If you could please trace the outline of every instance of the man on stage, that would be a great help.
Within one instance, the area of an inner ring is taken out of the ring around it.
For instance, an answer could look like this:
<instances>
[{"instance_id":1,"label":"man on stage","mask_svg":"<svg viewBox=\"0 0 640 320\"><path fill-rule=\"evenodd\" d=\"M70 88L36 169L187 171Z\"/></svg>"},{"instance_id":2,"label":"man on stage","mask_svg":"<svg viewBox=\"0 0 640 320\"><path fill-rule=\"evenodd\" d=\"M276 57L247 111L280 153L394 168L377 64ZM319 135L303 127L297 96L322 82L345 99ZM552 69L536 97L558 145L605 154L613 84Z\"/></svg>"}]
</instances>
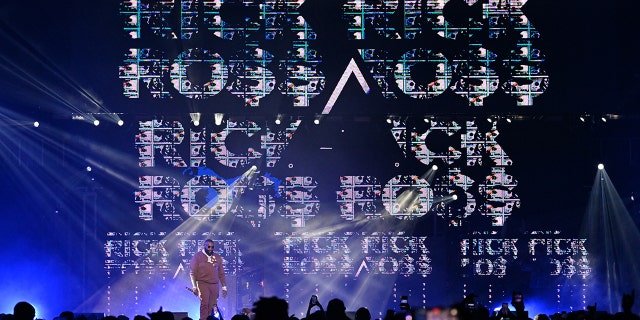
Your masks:
<instances>
[{"instance_id":1,"label":"man on stage","mask_svg":"<svg viewBox=\"0 0 640 320\"><path fill-rule=\"evenodd\" d=\"M222 262L224 261L221 256L214 252L214 241L208 238L204 243L203 250L197 252L193 257L190 263L190 276L193 288L192 292L198 296L200 300L200 320L205 320L211 315L213 307L217 305L219 295L220 285L222 288L222 297L226 299L227 291L225 273Z\"/></svg>"}]
</instances>

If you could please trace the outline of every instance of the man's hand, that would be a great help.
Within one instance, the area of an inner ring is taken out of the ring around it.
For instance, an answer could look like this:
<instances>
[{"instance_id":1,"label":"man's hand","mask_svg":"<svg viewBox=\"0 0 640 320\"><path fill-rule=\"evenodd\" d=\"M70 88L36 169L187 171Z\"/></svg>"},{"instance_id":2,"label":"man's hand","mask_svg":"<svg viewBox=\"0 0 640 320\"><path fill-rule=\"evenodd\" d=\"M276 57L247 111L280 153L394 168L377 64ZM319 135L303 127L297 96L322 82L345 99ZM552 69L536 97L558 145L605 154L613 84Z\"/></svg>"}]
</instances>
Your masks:
<instances>
[{"instance_id":1,"label":"man's hand","mask_svg":"<svg viewBox=\"0 0 640 320\"><path fill-rule=\"evenodd\" d=\"M194 295L198 296L199 295L199 291L197 287L192 287L194 288L190 291L192 291Z\"/></svg>"},{"instance_id":2,"label":"man's hand","mask_svg":"<svg viewBox=\"0 0 640 320\"><path fill-rule=\"evenodd\" d=\"M225 298L227 297L227 288L226 286L222 286L222 297Z\"/></svg>"}]
</instances>

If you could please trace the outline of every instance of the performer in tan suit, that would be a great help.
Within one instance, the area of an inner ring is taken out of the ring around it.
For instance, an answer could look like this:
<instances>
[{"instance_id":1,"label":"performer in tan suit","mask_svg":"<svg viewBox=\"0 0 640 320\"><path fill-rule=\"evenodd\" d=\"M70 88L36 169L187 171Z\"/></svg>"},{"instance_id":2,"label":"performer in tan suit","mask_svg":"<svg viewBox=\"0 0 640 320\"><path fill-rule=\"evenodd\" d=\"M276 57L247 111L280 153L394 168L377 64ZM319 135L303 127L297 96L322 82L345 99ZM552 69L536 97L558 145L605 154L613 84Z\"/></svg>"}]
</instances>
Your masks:
<instances>
[{"instance_id":1,"label":"performer in tan suit","mask_svg":"<svg viewBox=\"0 0 640 320\"><path fill-rule=\"evenodd\" d=\"M222 297L226 299L227 291L225 273L223 266L223 260L221 256L214 252L214 241L208 238L204 243L203 249L194 255L190 263L190 276L193 288L192 292L198 296L200 300L200 320L206 320L211 313L219 298L220 286L222 289Z\"/></svg>"}]
</instances>

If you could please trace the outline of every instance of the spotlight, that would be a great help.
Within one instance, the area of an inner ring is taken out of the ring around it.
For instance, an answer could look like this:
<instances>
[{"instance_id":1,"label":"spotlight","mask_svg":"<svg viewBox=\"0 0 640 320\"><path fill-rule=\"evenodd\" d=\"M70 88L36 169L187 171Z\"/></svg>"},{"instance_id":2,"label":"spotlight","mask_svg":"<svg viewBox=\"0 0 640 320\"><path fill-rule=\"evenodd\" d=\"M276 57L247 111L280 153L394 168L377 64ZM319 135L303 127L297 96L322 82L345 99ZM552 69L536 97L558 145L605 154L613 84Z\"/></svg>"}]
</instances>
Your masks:
<instances>
[{"instance_id":1,"label":"spotlight","mask_svg":"<svg viewBox=\"0 0 640 320\"><path fill-rule=\"evenodd\" d=\"M512 121L510 117L507 117L506 120L507 123L511 123Z\"/></svg>"},{"instance_id":2,"label":"spotlight","mask_svg":"<svg viewBox=\"0 0 640 320\"><path fill-rule=\"evenodd\" d=\"M93 121L94 126L99 126L100 122L100 121L96 119L96 120Z\"/></svg>"},{"instance_id":3,"label":"spotlight","mask_svg":"<svg viewBox=\"0 0 640 320\"><path fill-rule=\"evenodd\" d=\"M599 170L603 170L604 169L604 165L601 163L600 164L599 163L597 167Z\"/></svg>"},{"instance_id":4,"label":"spotlight","mask_svg":"<svg viewBox=\"0 0 640 320\"><path fill-rule=\"evenodd\" d=\"M607 120L605 116L602 116L601 119L602 122L607 122Z\"/></svg>"},{"instance_id":5,"label":"spotlight","mask_svg":"<svg viewBox=\"0 0 640 320\"><path fill-rule=\"evenodd\" d=\"M392 117L388 117L386 120L387 123L390 124L392 123Z\"/></svg>"},{"instance_id":6,"label":"spotlight","mask_svg":"<svg viewBox=\"0 0 640 320\"><path fill-rule=\"evenodd\" d=\"M214 115L214 119L215 125L219 126L220 124L221 126L222 122L224 115L223 113L215 113Z\"/></svg>"},{"instance_id":7,"label":"spotlight","mask_svg":"<svg viewBox=\"0 0 640 320\"><path fill-rule=\"evenodd\" d=\"M194 125L195 126L199 126L200 122L199 121L201 117L201 114L199 113L190 113L190 117Z\"/></svg>"},{"instance_id":8,"label":"spotlight","mask_svg":"<svg viewBox=\"0 0 640 320\"><path fill-rule=\"evenodd\" d=\"M487 117L486 121L487 119L487 122L491 122L489 123L493 122L492 118L491 117Z\"/></svg>"},{"instance_id":9,"label":"spotlight","mask_svg":"<svg viewBox=\"0 0 640 320\"><path fill-rule=\"evenodd\" d=\"M282 124L281 123L281 122L280 118L276 118L275 120L275 124L278 125Z\"/></svg>"},{"instance_id":10,"label":"spotlight","mask_svg":"<svg viewBox=\"0 0 640 320\"><path fill-rule=\"evenodd\" d=\"M455 193L452 197L452 198L454 201L457 200L458 197Z\"/></svg>"},{"instance_id":11,"label":"spotlight","mask_svg":"<svg viewBox=\"0 0 640 320\"><path fill-rule=\"evenodd\" d=\"M314 124L318 125L320 122L321 121L317 118L315 119L314 119L313 123L314 121Z\"/></svg>"},{"instance_id":12,"label":"spotlight","mask_svg":"<svg viewBox=\"0 0 640 320\"><path fill-rule=\"evenodd\" d=\"M117 123L118 125L119 126L123 126L124 122L124 121L120 119L120 121L119 119Z\"/></svg>"},{"instance_id":13,"label":"spotlight","mask_svg":"<svg viewBox=\"0 0 640 320\"><path fill-rule=\"evenodd\" d=\"M581 116L580 115L579 120L584 123L586 120L585 116Z\"/></svg>"},{"instance_id":14,"label":"spotlight","mask_svg":"<svg viewBox=\"0 0 640 320\"><path fill-rule=\"evenodd\" d=\"M38 121L35 121L33 124L33 126L37 128L38 126L39 128L39 124L40 125Z\"/></svg>"},{"instance_id":15,"label":"spotlight","mask_svg":"<svg viewBox=\"0 0 640 320\"><path fill-rule=\"evenodd\" d=\"M87 172L91 172L92 171L92 167L91 166L87 166L86 169Z\"/></svg>"},{"instance_id":16,"label":"spotlight","mask_svg":"<svg viewBox=\"0 0 640 320\"><path fill-rule=\"evenodd\" d=\"M432 164L432 170L434 171L438 170L438 166L434 164L433 166Z\"/></svg>"}]
</instances>

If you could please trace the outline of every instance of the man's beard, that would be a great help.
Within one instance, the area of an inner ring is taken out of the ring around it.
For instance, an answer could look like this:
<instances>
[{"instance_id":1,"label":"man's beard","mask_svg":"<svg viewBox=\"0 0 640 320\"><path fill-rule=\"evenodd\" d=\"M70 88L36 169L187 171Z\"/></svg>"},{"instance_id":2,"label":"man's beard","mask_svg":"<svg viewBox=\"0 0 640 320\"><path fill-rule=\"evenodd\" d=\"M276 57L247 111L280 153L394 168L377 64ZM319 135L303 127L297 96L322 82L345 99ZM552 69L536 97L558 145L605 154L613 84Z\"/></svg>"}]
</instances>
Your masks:
<instances>
[{"instance_id":1,"label":"man's beard","mask_svg":"<svg viewBox=\"0 0 640 320\"><path fill-rule=\"evenodd\" d=\"M205 250L205 253L210 256L213 254L213 250Z\"/></svg>"}]
</instances>

